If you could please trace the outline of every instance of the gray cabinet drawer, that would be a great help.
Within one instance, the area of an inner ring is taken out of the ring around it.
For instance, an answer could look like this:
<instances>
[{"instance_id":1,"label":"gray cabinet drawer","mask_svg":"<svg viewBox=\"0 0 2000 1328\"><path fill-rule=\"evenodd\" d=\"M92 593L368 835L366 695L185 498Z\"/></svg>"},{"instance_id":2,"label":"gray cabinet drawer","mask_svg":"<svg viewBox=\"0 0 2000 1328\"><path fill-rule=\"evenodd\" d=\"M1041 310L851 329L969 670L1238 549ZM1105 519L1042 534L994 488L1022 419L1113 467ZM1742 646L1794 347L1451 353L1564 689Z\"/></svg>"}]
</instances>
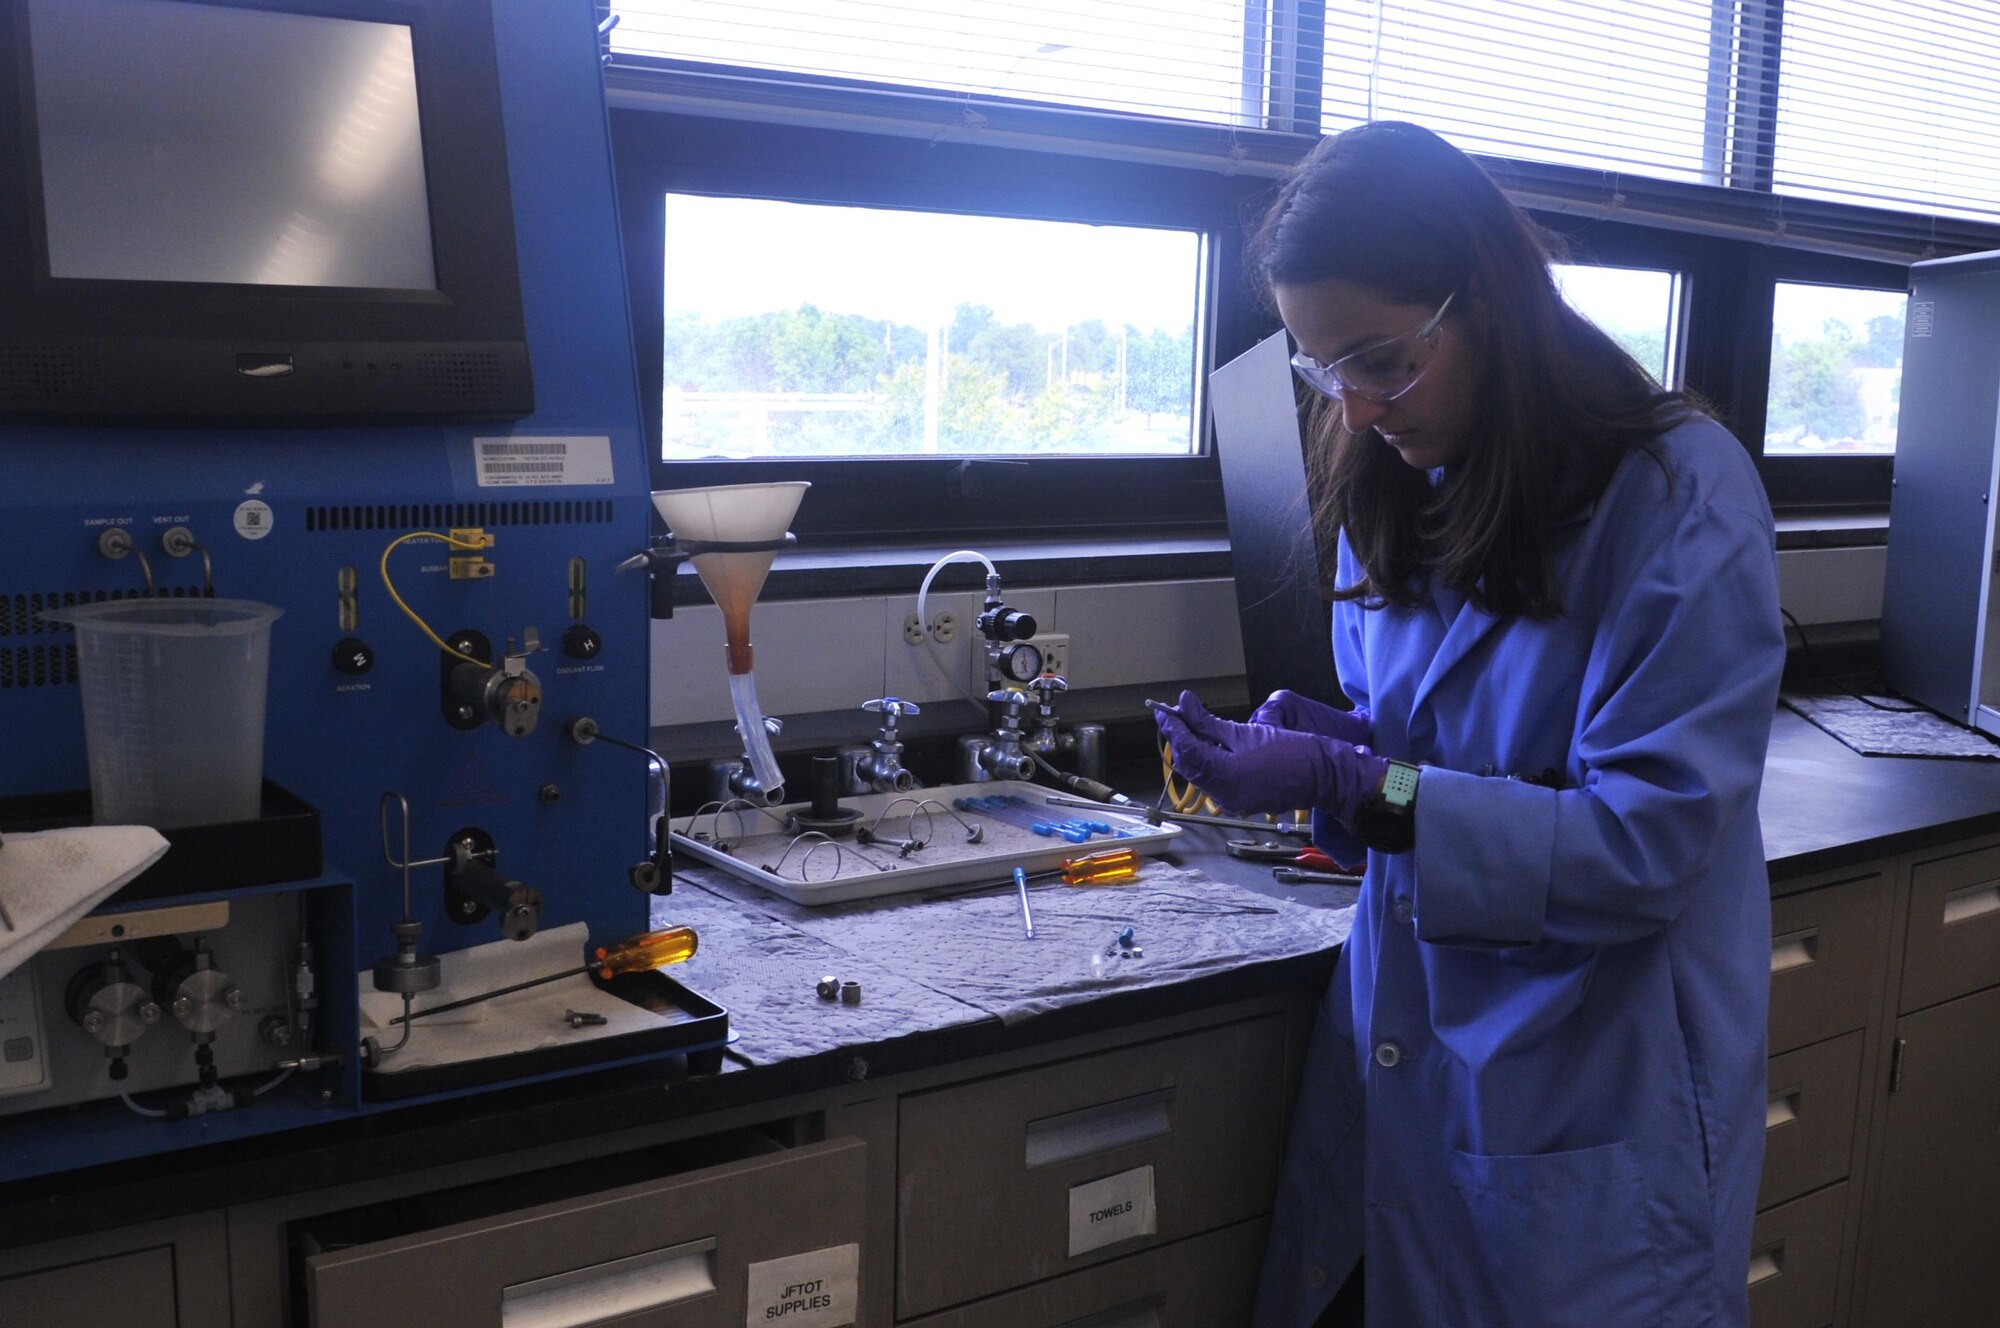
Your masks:
<instances>
[{"instance_id":1,"label":"gray cabinet drawer","mask_svg":"<svg viewBox=\"0 0 2000 1328\"><path fill-rule=\"evenodd\" d=\"M1909 919L1898 1011L1907 1013L2000 983L2000 848L1990 848L1918 864L1913 868Z\"/></svg>"},{"instance_id":2,"label":"gray cabinet drawer","mask_svg":"<svg viewBox=\"0 0 2000 1328\"><path fill-rule=\"evenodd\" d=\"M1239 1328L1249 1321L1268 1223L1259 1219L1164 1246L905 1324L902 1328Z\"/></svg>"},{"instance_id":3,"label":"gray cabinet drawer","mask_svg":"<svg viewBox=\"0 0 2000 1328\"><path fill-rule=\"evenodd\" d=\"M497 1328L505 1322L621 1323L650 1328L739 1328L745 1321L750 1265L860 1243L864 1222L866 1146L857 1139L839 1139L650 1182L312 1257L305 1263L316 1328L375 1328L389 1312L395 1321L437 1328Z\"/></svg>"},{"instance_id":4,"label":"gray cabinet drawer","mask_svg":"<svg viewBox=\"0 0 2000 1328\"><path fill-rule=\"evenodd\" d=\"M1751 1328L1824 1328L1833 1321L1848 1184L1844 1182L1759 1214L1754 1222L1749 1282Z\"/></svg>"},{"instance_id":5,"label":"gray cabinet drawer","mask_svg":"<svg viewBox=\"0 0 2000 1328\"><path fill-rule=\"evenodd\" d=\"M0 1279L0 1323L34 1325L38 1328L164 1328L182 1323L176 1306L174 1261L172 1248L164 1246L49 1270Z\"/></svg>"},{"instance_id":6,"label":"gray cabinet drawer","mask_svg":"<svg viewBox=\"0 0 2000 1328\"><path fill-rule=\"evenodd\" d=\"M906 1096L899 1106L898 1313L922 1314L1259 1215L1272 1203L1283 1120L1283 1020L1271 1016L995 1078Z\"/></svg>"},{"instance_id":7,"label":"gray cabinet drawer","mask_svg":"<svg viewBox=\"0 0 2000 1328\"><path fill-rule=\"evenodd\" d=\"M1844 1036L1775 1057L1769 1061L1766 1147L1758 1207L1768 1207L1848 1176L1858 1104L1864 1033L1858 1030Z\"/></svg>"},{"instance_id":8,"label":"gray cabinet drawer","mask_svg":"<svg viewBox=\"0 0 2000 1328\"><path fill-rule=\"evenodd\" d=\"M1889 952L1890 880L1879 873L1774 900L1768 1050L1776 1055L1866 1026L1874 1009Z\"/></svg>"}]
</instances>

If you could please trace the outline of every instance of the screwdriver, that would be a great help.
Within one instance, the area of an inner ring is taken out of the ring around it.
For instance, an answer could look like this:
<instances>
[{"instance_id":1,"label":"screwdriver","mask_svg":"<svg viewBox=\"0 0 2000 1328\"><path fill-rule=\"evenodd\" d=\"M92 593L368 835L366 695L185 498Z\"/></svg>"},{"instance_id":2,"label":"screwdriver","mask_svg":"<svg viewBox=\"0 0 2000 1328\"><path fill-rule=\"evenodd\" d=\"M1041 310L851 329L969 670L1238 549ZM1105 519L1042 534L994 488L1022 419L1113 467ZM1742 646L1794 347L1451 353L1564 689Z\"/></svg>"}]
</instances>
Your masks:
<instances>
[{"instance_id":1,"label":"screwdriver","mask_svg":"<svg viewBox=\"0 0 2000 1328\"><path fill-rule=\"evenodd\" d=\"M1034 874L1032 878L1059 877L1066 886L1089 886L1118 884L1135 879L1138 872L1138 854L1132 848L1118 848L1063 860L1060 869Z\"/></svg>"},{"instance_id":2,"label":"screwdriver","mask_svg":"<svg viewBox=\"0 0 2000 1328\"><path fill-rule=\"evenodd\" d=\"M1059 878L1068 886L1107 886L1121 884L1137 879L1140 857L1134 849L1121 847L1065 859L1060 868L1032 873L1022 872L1019 888L1025 890L1025 882ZM924 894L926 899L943 898L992 888L996 885L1013 883L1011 876L1007 882L987 881L947 887Z\"/></svg>"},{"instance_id":3,"label":"screwdriver","mask_svg":"<svg viewBox=\"0 0 2000 1328\"><path fill-rule=\"evenodd\" d=\"M687 960L696 953L699 938L692 928L672 927L633 936L609 948L599 947L594 951L600 978L608 979L617 974L650 970Z\"/></svg>"},{"instance_id":4,"label":"screwdriver","mask_svg":"<svg viewBox=\"0 0 2000 1328\"><path fill-rule=\"evenodd\" d=\"M696 953L699 938L691 927L672 927L633 936L611 947L597 947L595 962L459 1000L426 1008L389 1021L394 1024L464 1007L525 989L591 973L594 968L605 980L619 973L644 971L687 960Z\"/></svg>"}]
</instances>

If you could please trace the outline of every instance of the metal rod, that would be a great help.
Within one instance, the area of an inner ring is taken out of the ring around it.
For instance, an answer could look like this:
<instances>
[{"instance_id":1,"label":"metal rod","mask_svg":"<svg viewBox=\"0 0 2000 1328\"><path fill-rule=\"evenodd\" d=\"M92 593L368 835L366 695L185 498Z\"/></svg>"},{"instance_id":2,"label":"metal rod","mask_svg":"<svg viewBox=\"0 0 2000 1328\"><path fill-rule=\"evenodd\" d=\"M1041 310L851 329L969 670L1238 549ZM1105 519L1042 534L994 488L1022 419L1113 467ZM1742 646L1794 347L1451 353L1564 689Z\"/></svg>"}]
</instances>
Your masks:
<instances>
[{"instance_id":1,"label":"metal rod","mask_svg":"<svg viewBox=\"0 0 2000 1328\"><path fill-rule=\"evenodd\" d=\"M1272 832L1309 837L1310 829L1282 823L1177 812L1154 808L1143 813L1148 820L1156 818L1170 821L1263 832ZM1088 800L1051 796L1045 800L1052 805L1094 808L1129 816L1135 814L1132 809Z\"/></svg>"},{"instance_id":2,"label":"metal rod","mask_svg":"<svg viewBox=\"0 0 2000 1328\"><path fill-rule=\"evenodd\" d=\"M590 964L574 969L568 970L489 991L475 996L427 1008L392 1020L392 1024L406 1022L431 1015L461 1008L500 996L565 979L588 974L592 968Z\"/></svg>"},{"instance_id":3,"label":"metal rod","mask_svg":"<svg viewBox=\"0 0 2000 1328\"><path fill-rule=\"evenodd\" d=\"M1034 939L1034 931L1025 869L1017 866L1013 871L1013 879L1017 890L1026 939Z\"/></svg>"}]
</instances>

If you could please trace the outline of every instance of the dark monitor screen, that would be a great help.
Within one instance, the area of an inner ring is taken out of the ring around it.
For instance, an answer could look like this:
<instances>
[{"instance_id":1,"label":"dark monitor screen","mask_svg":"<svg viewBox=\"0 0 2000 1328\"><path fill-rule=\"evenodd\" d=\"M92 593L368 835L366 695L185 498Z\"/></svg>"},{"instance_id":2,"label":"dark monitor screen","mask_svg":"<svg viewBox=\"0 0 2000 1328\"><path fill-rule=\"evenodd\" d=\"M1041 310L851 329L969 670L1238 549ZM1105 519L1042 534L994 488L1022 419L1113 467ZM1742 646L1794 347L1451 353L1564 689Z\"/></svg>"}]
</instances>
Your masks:
<instances>
[{"instance_id":1,"label":"dark monitor screen","mask_svg":"<svg viewBox=\"0 0 2000 1328\"><path fill-rule=\"evenodd\" d=\"M0 188L0 418L46 421L202 420L308 424L340 420L515 418L533 412L490 0L0 0L0 178L25 180L26 190Z\"/></svg>"},{"instance_id":2,"label":"dark monitor screen","mask_svg":"<svg viewBox=\"0 0 2000 1328\"><path fill-rule=\"evenodd\" d=\"M436 285L411 32L408 26L311 15L180 4L164 0L30 0L35 49L34 86L51 277L433 290Z\"/></svg>"}]
</instances>

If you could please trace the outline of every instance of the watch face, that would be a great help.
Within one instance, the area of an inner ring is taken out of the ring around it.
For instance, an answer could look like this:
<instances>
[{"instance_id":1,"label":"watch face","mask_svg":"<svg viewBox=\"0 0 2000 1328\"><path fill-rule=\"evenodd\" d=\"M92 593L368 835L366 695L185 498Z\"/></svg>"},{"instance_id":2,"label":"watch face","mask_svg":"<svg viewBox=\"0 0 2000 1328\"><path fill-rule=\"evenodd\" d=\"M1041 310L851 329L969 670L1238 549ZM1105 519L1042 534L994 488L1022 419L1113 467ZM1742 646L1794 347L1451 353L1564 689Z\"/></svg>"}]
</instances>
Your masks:
<instances>
[{"instance_id":1,"label":"watch face","mask_svg":"<svg viewBox=\"0 0 2000 1328\"><path fill-rule=\"evenodd\" d=\"M1020 643L1009 647L1001 652L999 663L1002 674L1013 681L1025 683L1041 676L1043 657L1039 648L1027 643Z\"/></svg>"}]
</instances>

